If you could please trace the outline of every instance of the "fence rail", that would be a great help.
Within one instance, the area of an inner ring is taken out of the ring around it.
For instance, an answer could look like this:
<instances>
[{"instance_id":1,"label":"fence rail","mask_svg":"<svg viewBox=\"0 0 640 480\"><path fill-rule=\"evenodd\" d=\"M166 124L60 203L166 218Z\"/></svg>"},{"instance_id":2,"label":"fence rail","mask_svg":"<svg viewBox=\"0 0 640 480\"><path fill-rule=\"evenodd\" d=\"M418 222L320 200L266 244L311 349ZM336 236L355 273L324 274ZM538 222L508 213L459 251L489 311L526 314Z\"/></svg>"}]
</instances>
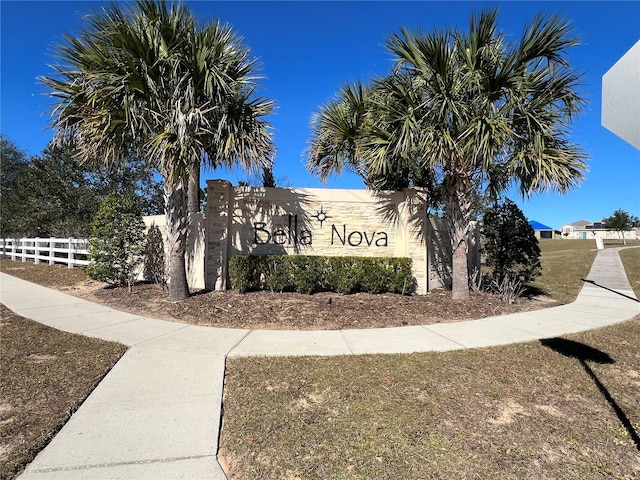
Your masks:
<instances>
[{"instance_id":1,"label":"fence rail","mask_svg":"<svg viewBox=\"0 0 640 480\"><path fill-rule=\"evenodd\" d=\"M10 258L11 260L32 261L37 264L43 262L50 264L65 264L70 268L89 265L88 257L88 240L84 239L68 238L21 238L19 239L0 239L0 249L2 258Z\"/></svg>"}]
</instances>

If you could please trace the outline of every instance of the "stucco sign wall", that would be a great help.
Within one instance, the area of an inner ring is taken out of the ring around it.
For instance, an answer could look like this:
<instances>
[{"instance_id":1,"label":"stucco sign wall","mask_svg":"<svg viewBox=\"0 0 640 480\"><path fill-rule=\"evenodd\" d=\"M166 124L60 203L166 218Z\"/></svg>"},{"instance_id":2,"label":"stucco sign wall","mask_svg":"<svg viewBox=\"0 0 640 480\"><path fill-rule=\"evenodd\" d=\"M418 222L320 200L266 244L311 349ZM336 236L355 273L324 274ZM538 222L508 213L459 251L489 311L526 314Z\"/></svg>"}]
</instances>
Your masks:
<instances>
[{"instance_id":1,"label":"stucco sign wall","mask_svg":"<svg viewBox=\"0 0 640 480\"><path fill-rule=\"evenodd\" d=\"M208 203L206 215L206 255L205 260L206 288L221 290L227 288L227 260L234 255L300 254L334 256L409 257L413 260L413 273L418 285L418 293L426 293L430 284L434 286L433 272L443 270L431 268L426 239L431 237L432 225L426 225L425 193L414 188L399 192L378 193L366 190L296 189L233 187L228 181L212 180L208 183ZM435 287L445 283L445 279L438 278Z\"/></svg>"},{"instance_id":2,"label":"stucco sign wall","mask_svg":"<svg viewBox=\"0 0 640 480\"><path fill-rule=\"evenodd\" d=\"M264 254L297 254L341 256L412 257L414 273L420 289L426 282L426 250L424 244L424 224L425 210L423 193L416 190L378 194L364 190L294 189L234 187L227 181L213 180L208 182L206 281L207 288L226 289L226 264L231 255Z\"/></svg>"}]
</instances>

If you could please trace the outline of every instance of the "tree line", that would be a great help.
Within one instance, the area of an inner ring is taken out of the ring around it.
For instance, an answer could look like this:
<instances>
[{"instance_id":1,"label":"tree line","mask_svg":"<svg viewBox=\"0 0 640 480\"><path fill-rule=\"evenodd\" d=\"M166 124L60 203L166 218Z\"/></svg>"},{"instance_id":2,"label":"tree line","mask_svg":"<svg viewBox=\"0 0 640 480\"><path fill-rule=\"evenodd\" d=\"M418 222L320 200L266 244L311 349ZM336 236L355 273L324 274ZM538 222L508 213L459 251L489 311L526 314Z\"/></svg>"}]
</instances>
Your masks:
<instances>
[{"instance_id":1,"label":"tree line","mask_svg":"<svg viewBox=\"0 0 640 480\"><path fill-rule=\"evenodd\" d=\"M80 162L69 147L50 145L39 155L29 156L9 139L0 134L0 149L2 156L0 171L0 234L3 238L20 237L67 237L88 238L93 220L102 202L111 194L132 195L143 215L154 215L163 213L164 205L162 184L157 180L153 170L141 159L129 158L111 166L95 162Z\"/></svg>"}]
</instances>

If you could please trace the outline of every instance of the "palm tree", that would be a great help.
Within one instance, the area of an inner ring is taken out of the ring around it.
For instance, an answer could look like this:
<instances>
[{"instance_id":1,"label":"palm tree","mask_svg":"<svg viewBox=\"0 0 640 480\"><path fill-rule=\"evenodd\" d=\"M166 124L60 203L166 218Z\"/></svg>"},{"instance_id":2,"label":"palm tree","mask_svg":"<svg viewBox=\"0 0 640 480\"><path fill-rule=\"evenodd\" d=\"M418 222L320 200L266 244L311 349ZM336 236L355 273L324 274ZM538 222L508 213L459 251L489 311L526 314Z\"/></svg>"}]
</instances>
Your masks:
<instances>
[{"instance_id":1,"label":"palm tree","mask_svg":"<svg viewBox=\"0 0 640 480\"><path fill-rule=\"evenodd\" d=\"M254 96L257 77L257 60L250 56L250 51L242 45L239 39L228 26L214 25L195 31L189 43L193 44L194 54L189 57L193 85L190 87L200 99L194 102L205 104L210 100L209 95L217 90L217 104L224 107L216 110L211 121L214 134L206 151L208 158L207 166L215 168L224 165L230 165L236 160L249 169L271 167L273 146L271 142L270 127L262 118L273 111L273 102ZM189 186L189 213L199 212L200 172L201 162L195 158ZM259 157L263 165L255 165L251 158ZM219 78L212 78L212 73L216 74Z\"/></svg>"},{"instance_id":2,"label":"palm tree","mask_svg":"<svg viewBox=\"0 0 640 480\"><path fill-rule=\"evenodd\" d=\"M56 51L61 64L54 66L57 76L41 78L55 100L52 112L52 124L58 142L71 144L82 161L98 160L110 164L133 155L144 158L161 173L164 183L171 302L185 299L189 294L186 276L185 255L188 226L188 190L190 181L197 177L195 185L199 184L200 166L240 165L249 169L258 168L270 162L272 149L270 127L263 117L272 111L273 102L253 97L258 78L256 60L229 27L216 22L200 26L185 6L150 0L139 0L127 11L115 3L89 18L87 27L74 37L68 35Z\"/></svg>"},{"instance_id":3,"label":"palm tree","mask_svg":"<svg viewBox=\"0 0 640 480\"><path fill-rule=\"evenodd\" d=\"M468 300L467 236L471 221L473 201L481 187L496 195L513 184L517 184L523 197L548 189L563 192L578 184L586 168L586 156L579 147L569 141L570 125L585 103L578 92L580 75L570 68L566 51L578 43L567 23L556 17L537 16L525 29L519 42L511 43L497 28L497 10L490 10L472 16L467 33L453 28L427 34L403 30L387 39L387 47L396 59L390 75L374 82L375 100L369 111L372 120L366 130L365 162L370 171L382 175L408 162L416 162L420 169L431 172L441 182L452 247L453 299Z\"/></svg>"},{"instance_id":4,"label":"palm tree","mask_svg":"<svg viewBox=\"0 0 640 480\"><path fill-rule=\"evenodd\" d=\"M311 119L312 139L309 143L307 169L320 177L322 181L326 181L331 174L339 174L345 168L360 176L368 187L372 185L369 180L366 156L368 151L364 144L372 103L370 97L374 92L370 87L361 83L351 85L345 84L332 101L322 107Z\"/></svg>"},{"instance_id":5,"label":"palm tree","mask_svg":"<svg viewBox=\"0 0 640 480\"><path fill-rule=\"evenodd\" d=\"M375 86L357 82L352 85L344 84L334 99L320 108L311 121L312 139L309 143L307 154L308 158L307 169L312 173L319 176L325 183L331 174L340 174L343 169L349 170L361 177L367 189L382 190L401 190L410 186L421 186L433 191L433 180L430 173L418 168L416 161L405 161L401 158L389 159L388 165L393 165L393 169L373 170L371 163L371 142L375 141L374 135L379 112L380 90Z\"/></svg>"}]
</instances>

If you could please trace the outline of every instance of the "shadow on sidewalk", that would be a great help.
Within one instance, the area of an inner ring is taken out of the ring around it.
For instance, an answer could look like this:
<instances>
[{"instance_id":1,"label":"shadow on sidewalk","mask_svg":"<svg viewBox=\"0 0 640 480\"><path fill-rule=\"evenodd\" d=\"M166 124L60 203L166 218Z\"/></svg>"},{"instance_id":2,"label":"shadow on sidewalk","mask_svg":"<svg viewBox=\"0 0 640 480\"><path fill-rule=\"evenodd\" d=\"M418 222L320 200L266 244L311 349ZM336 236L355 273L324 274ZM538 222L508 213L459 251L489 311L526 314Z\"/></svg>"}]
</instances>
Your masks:
<instances>
[{"instance_id":1,"label":"shadow on sidewalk","mask_svg":"<svg viewBox=\"0 0 640 480\"><path fill-rule=\"evenodd\" d=\"M608 354L597 349L581 343L561 338L541 339L541 344L564 356L577 359L580 364L594 382L598 389L613 409L622 424L635 444L637 450L640 451L640 438L633 425L622 409L586 362L590 361L599 364L612 364L616 362Z\"/></svg>"},{"instance_id":2,"label":"shadow on sidewalk","mask_svg":"<svg viewBox=\"0 0 640 480\"><path fill-rule=\"evenodd\" d=\"M601 285L596 282L592 280L585 279L581 279L582 282L593 284L593 285L609 291L612 292L629 299L640 303L640 300L634 297L624 294L612 289L605 286Z\"/></svg>"}]
</instances>

